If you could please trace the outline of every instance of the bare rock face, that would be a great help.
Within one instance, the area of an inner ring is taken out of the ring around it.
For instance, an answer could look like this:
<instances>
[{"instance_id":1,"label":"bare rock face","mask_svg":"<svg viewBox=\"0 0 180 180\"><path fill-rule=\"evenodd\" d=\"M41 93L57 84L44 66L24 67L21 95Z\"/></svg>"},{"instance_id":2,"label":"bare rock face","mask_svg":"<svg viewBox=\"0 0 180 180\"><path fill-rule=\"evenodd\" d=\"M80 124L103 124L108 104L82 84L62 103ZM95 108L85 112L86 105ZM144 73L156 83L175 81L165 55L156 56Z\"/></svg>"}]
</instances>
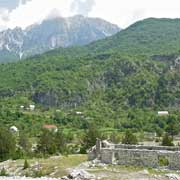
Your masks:
<instances>
[{"instance_id":1,"label":"bare rock face","mask_svg":"<svg viewBox=\"0 0 180 180\"><path fill-rule=\"evenodd\" d=\"M95 179L95 176L91 174L90 175L87 171L83 170L74 170L74 172L73 170L67 178L70 180L72 179L73 180L90 180Z\"/></svg>"},{"instance_id":2,"label":"bare rock face","mask_svg":"<svg viewBox=\"0 0 180 180\"><path fill-rule=\"evenodd\" d=\"M90 174L84 170L73 170L69 175L62 178L57 178L59 179L55 178L45 177L38 178L22 177L16 177L18 176L10 177L0 177L0 180L94 180L96 179L95 176Z\"/></svg>"},{"instance_id":3,"label":"bare rock face","mask_svg":"<svg viewBox=\"0 0 180 180\"><path fill-rule=\"evenodd\" d=\"M73 17L65 18L58 18L45 20L40 24L35 24L23 30L20 28L16 28L12 30L9 29L2 32L0 32L0 57L1 55L0 61L15 59L21 59L30 56L42 53L56 48L63 47L63 48L72 46L77 45L84 45L97 40L102 39L108 36L110 36L120 31L119 27L101 19L97 18L89 18L78 15Z\"/></svg>"}]
</instances>

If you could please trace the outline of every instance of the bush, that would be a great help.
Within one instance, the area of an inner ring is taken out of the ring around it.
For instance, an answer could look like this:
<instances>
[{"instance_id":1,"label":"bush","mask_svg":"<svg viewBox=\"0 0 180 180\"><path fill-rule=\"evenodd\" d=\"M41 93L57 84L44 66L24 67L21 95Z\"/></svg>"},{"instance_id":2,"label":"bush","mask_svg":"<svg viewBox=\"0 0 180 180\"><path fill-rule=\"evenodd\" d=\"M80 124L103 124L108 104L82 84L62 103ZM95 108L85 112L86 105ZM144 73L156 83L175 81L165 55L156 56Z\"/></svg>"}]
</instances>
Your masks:
<instances>
[{"instance_id":1,"label":"bush","mask_svg":"<svg viewBox=\"0 0 180 180\"><path fill-rule=\"evenodd\" d=\"M5 169L6 168L2 168L0 172L0 176L7 176L8 175Z\"/></svg>"},{"instance_id":2,"label":"bush","mask_svg":"<svg viewBox=\"0 0 180 180\"><path fill-rule=\"evenodd\" d=\"M155 140L156 143L160 142L160 140L161 139L157 138Z\"/></svg>"},{"instance_id":3,"label":"bush","mask_svg":"<svg viewBox=\"0 0 180 180\"><path fill-rule=\"evenodd\" d=\"M39 171L34 171L33 174L33 178L39 178L45 176L45 174L41 171L43 170L37 170Z\"/></svg>"},{"instance_id":4,"label":"bush","mask_svg":"<svg viewBox=\"0 0 180 180\"><path fill-rule=\"evenodd\" d=\"M169 164L168 158L167 160L165 157L159 157L159 166L168 166Z\"/></svg>"},{"instance_id":5,"label":"bush","mask_svg":"<svg viewBox=\"0 0 180 180\"><path fill-rule=\"evenodd\" d=\"M28 161L26 159L24 162L24 167L23 168L24 170L29 168L30 167Z\"/></svg>"},{"instance_id":6,"label":"bush","mask_svg":"<svg viewBox=\"0 0 180 180\"><path fill-rule=\"evenodd\" d=\"M138 141L136 136L129 130L127 130L125 134L125 135L122 140L122 144L129 144L133 145L134 144L138 144Z\"/></svg>"},{"instance_id":7,"label":"bush","mask_svg":"<svg viewBox=\"0 0 180 180\"><path fill-rule=\"evenodd\" d=\"M1 128L0 129L0 161L3 161L8 159L12 157L12 154L14 154L16 146L15 140L13 136L8 130Z\"/></svg>"},{"instance_id":8,"label":"bush","mask_svg":"<svg viewBox=\"0 0 180 180\"><path fill-rule=\"evenodd\" d=\"M19 148L12 154L12 158L13 160L22 159L24 158L24 153L22 149L20 148Z\"/></svg>"},{"instance_id":9,"label":"bush","mask_svg":"<svg viewBox=\"0 0 180 180\"><path fill-rule=\"evenodd\" d=\"M117 144L121 142L121 137L117 132L113 132L110 136L111 143L112 142Z\"/></svg>"},{"instance_id":10,"label":"bush","mask_svg":"<svg viewBox=\"0 0 180 180\"><path fill-rule=\"evenodd\" d=\"M167 135L169 134L165 134L165 135L162 140L162 146L174 146L173 142L173 138L169 136Z\"/></svg>"},{"instance_id":11,"label":"bush","mask_svg":"<svg viewBox=\"0 0 180 180\"><path fill-rule=\"evenodd\" d=\"M91 124L90 124L88 129L83 140L83 144L84 148L83 147L84 151L86 148L86 150L94 146L96 143L97 138L100 138L101 140L101 134L97 126L95 126L97 125L93 123Z\"/></svg>"}]
</instances>

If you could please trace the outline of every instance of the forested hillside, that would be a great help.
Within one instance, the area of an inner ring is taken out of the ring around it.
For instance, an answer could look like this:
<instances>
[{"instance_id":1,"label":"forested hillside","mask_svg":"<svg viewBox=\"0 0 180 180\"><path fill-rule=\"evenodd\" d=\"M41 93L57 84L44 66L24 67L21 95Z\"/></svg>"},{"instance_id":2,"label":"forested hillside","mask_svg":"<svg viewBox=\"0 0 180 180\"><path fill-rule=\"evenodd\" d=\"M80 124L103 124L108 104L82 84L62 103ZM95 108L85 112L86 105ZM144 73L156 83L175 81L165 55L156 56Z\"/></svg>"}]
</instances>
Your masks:
<instances>
[{"instance_id":1,"label":"forested hillside","mask_svg":"<svg viewBox=\"0 0 180 180\"><path fill-rule=\"evenodd\" d=\"M104 40L90 44L88 48L95 52L112 51L118 51L119 53L135 55L141 55L170 54L180 52L180 30L179 32L180 24L180 19L162 19L150 18L138 22L132 25L119 33L118 34Z\"/></svg>"},{"instance_id":2,"label":"forested hillside","mask_svg":"<svg viewBox=\"0 0 180 180\"><path fill-rule=\"evenodd\" d=\"M178 30L180 25L180 20L154 19L147 19L132 26L116 35L81 48L61 49L49 52L39 56L15 63L3 64L0 65L0 93L1 101L0 106L1 110L0 119L0 123L7 125L17 124L19 127L27 129L35 126L39 127L45 122L55 123L62 126L81 128L87 128L89 123L94 122L97 126L114 128L118 129L131 128L138 130L154 131L161 129L165 129L169 120L157 117L157 110L168 110L176 121L179 122L180 92L180 61L178 57L180 48L180 34ZM31 103L35 103L38 109L34 114L23 112L18 108L22 105L27 105ZM75 115L75 112L83 112L81 116Z\"/></svg>"}]
</instances>

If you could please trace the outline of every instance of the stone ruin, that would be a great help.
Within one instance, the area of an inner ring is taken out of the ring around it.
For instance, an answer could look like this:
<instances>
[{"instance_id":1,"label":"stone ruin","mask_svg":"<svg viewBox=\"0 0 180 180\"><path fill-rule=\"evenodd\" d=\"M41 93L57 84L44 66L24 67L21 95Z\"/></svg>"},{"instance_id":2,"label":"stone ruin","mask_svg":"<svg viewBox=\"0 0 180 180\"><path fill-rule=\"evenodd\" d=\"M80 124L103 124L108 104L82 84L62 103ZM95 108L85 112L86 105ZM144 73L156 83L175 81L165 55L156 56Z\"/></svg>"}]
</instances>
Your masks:
<instances>
[{"instance_id":1,"label":"stone ruin","mask_svg":"<svg viewBox=\"0 0 180 180\"><path fill-rule=\"evenodd\" d=\"M154 146L134 145L112 144L106 141L102 141L98 139L97 140L96 145L89 151L88 156L89 160L93 160L96 159L100 160L101 163L109 164L126 165L135 166L139 166L153 168L157 168L161 167L173 170L180 170L180 147L174 147Z\"/></svg>"}]
</instances>

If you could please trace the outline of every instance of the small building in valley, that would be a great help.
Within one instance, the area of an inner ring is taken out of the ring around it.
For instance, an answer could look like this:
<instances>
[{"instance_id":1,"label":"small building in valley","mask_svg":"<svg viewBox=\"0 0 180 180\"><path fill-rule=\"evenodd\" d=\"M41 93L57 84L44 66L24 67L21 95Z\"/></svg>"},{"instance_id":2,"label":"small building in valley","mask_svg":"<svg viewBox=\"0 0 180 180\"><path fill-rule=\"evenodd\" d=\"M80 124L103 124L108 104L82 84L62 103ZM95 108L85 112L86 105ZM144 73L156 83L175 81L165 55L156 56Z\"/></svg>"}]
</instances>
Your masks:
<instances>
[{"instance_id":1,"label":"small building in valley","mask_svg":"<svg viewBox=\"0 0 180 180\"><path fill-rule=\"evenodd\" d=\"M47 125L47 124L43 126L43 129L49 130L55 132L59 131L58 130L57 126L55 125Z\"/></svg>"},{"instance_id":2,"label":"small building in valley","mask_svg":"<svg viewBox=\"0 0 180 180\"><path fill-rule=\"evenodd\" d=\"M19 131L17 127L15 126L11 126L9 130L13 133L18 133Z\"/></svg>"},{"instance_id":3,"label":"small building in valley","mask_svg":"<svg viewBox=\"0 0 180 180\"><path fill-rule=\"evenodd\" d=\"M20 109L24 109L24 106L22 105L21 104Z\"/></svg>"},{"instance_id":4,"label":"small building in valley","mask_svg":"<svg viewBox=\"0 0 180 180\"><path fill-rule=\"evenodd\" d=\"M76 112L76 115L83 115L83 112Z\"/></svg>"},{"instance_id":5,"label":"small building in valley","mask_svg":"<svg viewBox=\"0 0 180 180\"><path fill-rule=\"evenodd\" d=\"M29 109L32 111L36 110L35 109L35 105L29 105Z\"/></svg>"},{"instance_id":6,"label":"small building in valley","mask_svg":"<svg viewBox=\"0 0 180 180\"><path fill-rule=\"evenodd\" d=\"M158 116L168 116L169 114L169 112L167 111L158 111Z\"/></svg>"}]
</instances>

